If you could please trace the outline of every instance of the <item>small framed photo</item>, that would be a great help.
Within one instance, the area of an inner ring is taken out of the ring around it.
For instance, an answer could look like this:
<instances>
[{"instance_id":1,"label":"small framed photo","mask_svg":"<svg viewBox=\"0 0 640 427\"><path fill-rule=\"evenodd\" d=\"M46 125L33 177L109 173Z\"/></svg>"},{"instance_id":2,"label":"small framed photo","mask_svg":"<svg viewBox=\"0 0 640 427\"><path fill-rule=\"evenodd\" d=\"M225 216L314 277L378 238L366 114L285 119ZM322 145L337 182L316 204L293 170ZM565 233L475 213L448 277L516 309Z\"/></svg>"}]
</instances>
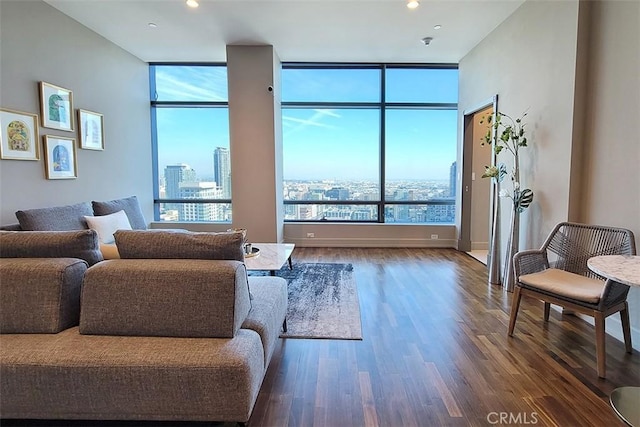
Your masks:
<instances>
[{"instance_id":1,"label":"small framed photo","mask_svg":"<svg viewBox=\"0 0 640 427\"><path fill-rule=\"evenodd\" d=\"M39 160L40 154L38 139L38 115L19 111L0 108L0 125L1 129L0 138L0 159L23 160Z\"/></svg>"},{"instance_id":2,"label":"small framed photo","mask_svg":"<svg viewBox=\"0 0 640 427\"><path fill-rule=\"evenodd\" d=\"M104 123L102 114L82 109L78 109L79 146L81 149L100 150L104 150Z\"/></svg>"},{"instance_id":3,"label":"small framed photo","mask_svg":"<svg viewBox=\"0 0 640 427\"><path fill-rule=\"evenodd\" d=\"M77 166L75 140L72 138L61 137L52 135L44 135L44 141L45 163L45 171L47 179L72 179L77 178Z\"/></svg>"},{"instance_id":4,"label":"small framed photo","mask_svg":"<svg viewBox=\"0 0 640 427\"><path fill-rule=\"evenodd\" d=\"M40 110L42 122L42 126L48 128L66 131L73 131L73 104L72 93L70 90L45 82L40 82Z\"/></svg>"}]
</instances>

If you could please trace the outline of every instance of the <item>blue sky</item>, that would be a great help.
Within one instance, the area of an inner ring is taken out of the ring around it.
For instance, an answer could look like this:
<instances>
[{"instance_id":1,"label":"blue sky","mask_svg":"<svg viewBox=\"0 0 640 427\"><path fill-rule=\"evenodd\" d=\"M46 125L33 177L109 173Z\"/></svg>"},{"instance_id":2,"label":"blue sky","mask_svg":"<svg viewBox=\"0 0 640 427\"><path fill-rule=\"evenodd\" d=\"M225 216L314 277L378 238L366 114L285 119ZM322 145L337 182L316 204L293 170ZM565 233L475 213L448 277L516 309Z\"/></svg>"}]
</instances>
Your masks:
<instances>
[{"instance_id":1,"label":"blue sky","mask_svg":"<svg viewBox=\"0 0 640 427\"><path fill-rule=\"evenodd\" d=\"M284 179L299 179L378 180L380 159L380 110L360 107L356 108L284 108L283 113ZM448 179L450 164L456 160L456 129L457 111L451 110L388 109L386 113L386 179L419 180ZM167 164L186 163L193 167L202 179L213 175L213 150L218 146L229 147L228 111L224 108L157 108L159 173ZM282 73L282 101L321 102L380 102L380 69L338 70L284 69ZM159 101L223 101L227 100L226 71L224 67L164 67L157 67L156 77ZM457 102L457 70L387 69L386 96L388 102Z\"/></svg>"}]
</instances>

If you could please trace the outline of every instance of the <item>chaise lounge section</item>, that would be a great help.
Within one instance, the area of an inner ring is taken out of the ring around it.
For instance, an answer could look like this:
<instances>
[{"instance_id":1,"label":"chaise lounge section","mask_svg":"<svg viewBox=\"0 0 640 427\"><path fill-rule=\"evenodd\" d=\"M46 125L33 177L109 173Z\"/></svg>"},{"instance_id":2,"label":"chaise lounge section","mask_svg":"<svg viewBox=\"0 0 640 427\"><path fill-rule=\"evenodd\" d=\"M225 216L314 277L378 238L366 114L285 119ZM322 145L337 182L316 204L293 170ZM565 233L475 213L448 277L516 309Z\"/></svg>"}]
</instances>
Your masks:
<instances>
[{"instance_id":1,"label":"chaise lounge section","mask_svg":"<svg viewBox=\"0 0 640 427\"><path fill-rule=\"evenodd\" d=\"M87 261L75 257L27 258L16 257L7 242L18 242L17 235L28 236L30 232L1 232L0 237L1 252L0 334L0 413L3 418L42 419L231 421L242 423L248 421L280 333L287 306L286 281L276 277L248 277L242 259L199 259L196 253L184 253L185 258L175 258L171 248L160 252L160 259L134 258L100 261L90 266ZM151 242L145 232L145 250L154 245L153 239L177 239L174 247L185 247L181 239L195 239L218 248L217 257L243 256L241 235L191 235L187 233L151 233ZM78 232L40 232L40 239L58 239L80 233L83 239L94 239L94 250L99 251L94 230ZM136 237L134 233L123 246L129 255L135 254Z\"/></svg>"}]
</instances>

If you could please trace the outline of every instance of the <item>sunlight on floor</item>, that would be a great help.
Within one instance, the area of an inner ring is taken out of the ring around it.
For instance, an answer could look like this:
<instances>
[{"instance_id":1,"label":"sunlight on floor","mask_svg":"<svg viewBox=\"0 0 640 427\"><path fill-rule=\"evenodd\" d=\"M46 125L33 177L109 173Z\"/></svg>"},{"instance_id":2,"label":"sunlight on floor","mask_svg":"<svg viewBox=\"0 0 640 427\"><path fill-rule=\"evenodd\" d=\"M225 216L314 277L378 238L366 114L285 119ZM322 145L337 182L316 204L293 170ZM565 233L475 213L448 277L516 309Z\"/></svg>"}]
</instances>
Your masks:
<instances>
[{"instance_id":1,"label":"sunlight on floor","mask_svg":"<svg viewBox=\"0 0 640 427\"><path fill-rule=\"evenodd\" d=\"M473 250L466 253L468 254L484 264L487 265L487 256L488 254L486 250Z\"/></svg>"}]
</instances>

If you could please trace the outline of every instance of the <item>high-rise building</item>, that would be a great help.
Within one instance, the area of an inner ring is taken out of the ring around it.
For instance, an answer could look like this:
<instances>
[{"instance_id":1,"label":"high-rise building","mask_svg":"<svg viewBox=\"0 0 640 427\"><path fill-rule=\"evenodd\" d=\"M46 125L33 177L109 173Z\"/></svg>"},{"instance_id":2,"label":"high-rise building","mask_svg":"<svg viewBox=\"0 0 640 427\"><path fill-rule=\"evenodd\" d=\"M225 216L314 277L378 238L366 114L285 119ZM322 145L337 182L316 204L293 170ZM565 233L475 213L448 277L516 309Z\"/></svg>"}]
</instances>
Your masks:
<instances>
[{"instance_id":1,"label":"high-rise building","mask_svg":"<svg viewBox=\"0 0 640 427\"><path fill-rule=\"evenodd\" d=\"M217 147L214 152L214 179L218 187L221 191L221 197L227 199L231 199L231 187L230 164L229 148Z\"/></svg>"},{"instance_id":2,"label":"high-rise building","mask_svg":"<svg viewBox=\"0 0 640 427\"><path fill-rule=\"evenodd\" d=\"M169 199L180 199L180 184L184 182L192 182L196 181L196 172L189 165L183 164L178 164L174 165L167 165L165 168L165 197Z\"/></svg>"},{"instance_id":3,"label":"high-rise building","mask_svg":"<svg viewBox=\"0 0 640 427\"><path fill-rule=\"evenodd\" d=\"M186 164L176 164L174 165L166 165L164 173L164 180L165 182L163 198L172 199L180 199L180 184L183 182L196 181L196 171ZM163 208L163 210L178 210L180 205L176 203L166 203Z\"/></svg>"},{"instance_id":4,"label":"high-rise building","mask_svg":"<svg viewBox=\"0 0 640 427\"><path fill-rule=\"evenodd\" d=\"M456 192L457 172L457 162L453 162L450 168L449 181L449 196L454 197L456 196Z\"/></svg>"},{"instance_id":5,"label":"high-rise building","mask_svg":"<svg viewBox=\"0 0 640 427\"><path fill-rule=\"evenodd\" d=\"M222 218L221 205L213 203L181 203L179 206L179 221L220 221ZM216 186L216 182L184 182L180 184L180 199L214 199L220 197L220 191Z\"/></svg>"}]
</instances>

